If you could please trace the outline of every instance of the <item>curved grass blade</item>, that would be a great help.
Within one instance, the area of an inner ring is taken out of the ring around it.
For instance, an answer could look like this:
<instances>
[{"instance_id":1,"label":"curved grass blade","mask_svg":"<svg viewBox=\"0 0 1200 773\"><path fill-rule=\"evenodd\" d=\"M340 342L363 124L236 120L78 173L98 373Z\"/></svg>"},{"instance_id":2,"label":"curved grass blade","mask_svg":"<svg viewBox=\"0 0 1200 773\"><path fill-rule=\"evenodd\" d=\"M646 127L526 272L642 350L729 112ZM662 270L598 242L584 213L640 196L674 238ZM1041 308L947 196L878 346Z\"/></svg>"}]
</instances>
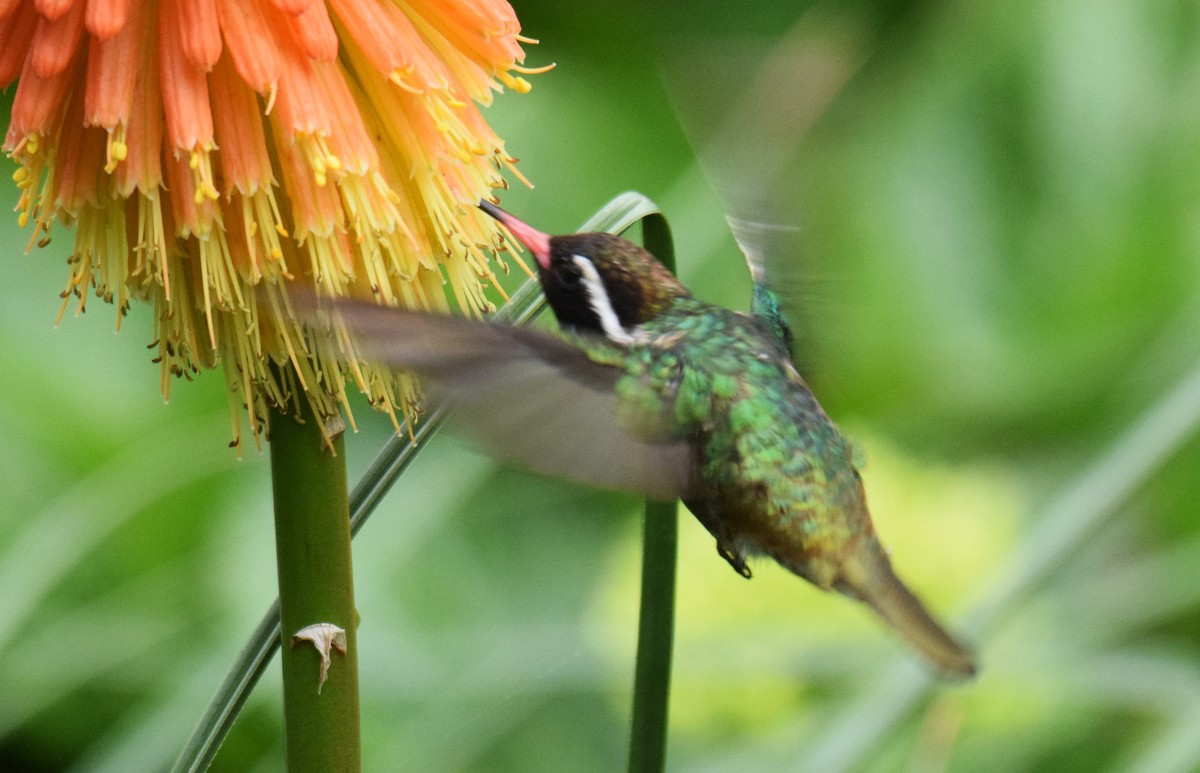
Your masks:
<instances>
[{"instance_id":1,"label":"curved grass blade","mask_svg":"<svg viewBox=\"0 0 1200 773\"><path fill-rule=\"evenodd\" d=\"M280 646L281 632L278 599L268 610L248 640L171 768L174 772L205 770L211 763L254 687ZM440 406L434 406L415 430L411 441L406 437L395 436L387 442L350 494L351 535L356 535L398 478L435 434L445 419L446 411ZM625 192L608 202L581 226L580 231L623 232L638 222L652 217L663 224L648 227L665 231L665 222L655 204L638 192ZM545 308L545 300L536 279L526 281L493 318L514 324L526 324ZM671 554L671 581L673 590L674 550Z\"/></svg>"}]
</instances>

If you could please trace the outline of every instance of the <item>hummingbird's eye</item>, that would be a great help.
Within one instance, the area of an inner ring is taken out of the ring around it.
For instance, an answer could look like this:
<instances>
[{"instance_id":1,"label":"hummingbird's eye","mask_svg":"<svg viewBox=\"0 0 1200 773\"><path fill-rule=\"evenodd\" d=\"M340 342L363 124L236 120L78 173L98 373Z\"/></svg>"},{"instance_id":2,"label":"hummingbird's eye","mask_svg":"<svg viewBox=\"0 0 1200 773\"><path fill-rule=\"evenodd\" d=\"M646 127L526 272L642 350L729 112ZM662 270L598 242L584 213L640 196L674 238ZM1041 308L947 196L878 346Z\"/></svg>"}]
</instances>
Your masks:
<instances>
[{"instance_id":1,"label":"hummingbird's eye","mask_svg":"<svg viewBox=\"0 0 1200 773\"><path fill-rule=\"evenodd\" d=\"M564 262L558 273L562 283L566 285L574 285L578 283L581 278L582 274L581 270L575 262L571 261L569 262Z\"/></svg>"}]
</instances>

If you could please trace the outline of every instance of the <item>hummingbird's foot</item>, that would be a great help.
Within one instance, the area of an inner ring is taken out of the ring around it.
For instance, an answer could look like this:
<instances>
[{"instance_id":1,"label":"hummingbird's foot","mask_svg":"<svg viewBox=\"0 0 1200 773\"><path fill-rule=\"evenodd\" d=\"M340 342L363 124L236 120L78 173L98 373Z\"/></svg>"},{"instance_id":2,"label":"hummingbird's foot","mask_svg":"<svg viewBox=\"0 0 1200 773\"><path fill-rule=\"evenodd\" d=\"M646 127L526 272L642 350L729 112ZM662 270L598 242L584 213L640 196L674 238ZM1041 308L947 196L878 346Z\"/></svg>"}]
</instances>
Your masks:
<instances>
[{"instance_id":1,"label":"hummingbird's foot","mask_svg":"<svg viewBox=\"0 0 1200 773\"><path fill-rule=\"evenodd\" d=\"M748 579L752 577L751 571L746 564L743 556L739 553L731 549L721 542L717 542L717 550L720 556L726 560L738 574Z\"/></svg>"}]
</instances>

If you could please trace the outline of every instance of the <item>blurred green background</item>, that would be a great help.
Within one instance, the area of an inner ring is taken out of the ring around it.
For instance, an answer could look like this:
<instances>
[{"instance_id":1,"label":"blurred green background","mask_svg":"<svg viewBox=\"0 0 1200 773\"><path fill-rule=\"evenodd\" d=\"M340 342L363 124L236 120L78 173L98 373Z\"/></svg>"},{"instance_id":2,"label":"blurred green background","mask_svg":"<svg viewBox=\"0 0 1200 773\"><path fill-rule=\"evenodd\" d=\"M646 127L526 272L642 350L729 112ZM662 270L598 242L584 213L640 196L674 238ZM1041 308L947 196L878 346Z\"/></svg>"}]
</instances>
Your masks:
<instances>
[{"instance_id":1,"label":"blurred green background","mask_svg":"<svg viewBox=\"0 0 1200 773\"><path fill-rule=\"evenodd\" d=\"M1007 3L882 1L821 7L858 41L857 71L795 151L775 189L781 212L804 226L805 335L816 393L870 459L864 474L878 526L902 575L979 648L984 671L972 685L930 685L919 664L863 609L760 562L750 583L731 573L702 528L682 511L678 625L669 768L682 771L1187 771L1200 769L1200 374L1200 9L1186 0L1016 0ZM0 322L0 769L154 771L171 761L275 592L267 457L230 452L223 378L216 374L173 384L171 405L161 404L147 311L136 307L116 335L113 310L97 301L54 330L70 235L28 255L13 215L0 220L8 250ZM639 502L501 469L445 436L407 473L355 544L366 770L609 771L624 766L636 615ZM745 308L745 270L673 110L717 120L806 10L791 3L561 3L517 2L526 34L540 39L527 64L559 63L527 96L502 95L488 115L537 188L505 193L503 205L545 230L568 231L619 191L636 188L660 203L675 229L681 276L705 299ZM216 760L215 771L277 770L282 764L279 676L273 667ZM347 456L355 479L388 436L389 423L361 404Z\"/></svg>"}]
</instances>

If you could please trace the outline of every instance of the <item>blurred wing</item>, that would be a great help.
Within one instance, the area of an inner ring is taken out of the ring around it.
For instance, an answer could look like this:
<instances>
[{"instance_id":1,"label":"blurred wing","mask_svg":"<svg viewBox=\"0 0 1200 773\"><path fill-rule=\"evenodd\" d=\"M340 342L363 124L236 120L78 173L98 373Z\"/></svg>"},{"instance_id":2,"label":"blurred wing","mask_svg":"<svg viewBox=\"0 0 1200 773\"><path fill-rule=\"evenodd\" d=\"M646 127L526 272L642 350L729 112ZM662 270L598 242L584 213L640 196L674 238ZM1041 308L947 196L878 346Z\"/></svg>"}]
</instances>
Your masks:
<instances>
[{"instance_id":1,"label":"blurred wing","mask_svg":"<svg viewBox=\"0 0 1200 773\"><path fill-rule=\"evenodd\" d=\"M690 454L684 439L641 435L619 422L616 384L624 370L590 360L585 352L552 335L534 330L383 307L366 303L340 303L335 307L365 356L429 378L433 391L454 407L454 421L496 457L534 471L600 487L638 492L664 500L683 496L690 467ZM648 416L645 427L663 427L665 423Z\"/></svg>"},{"instance_id":2,"label":"blurred wing","mask_svg":"<svg viewBox=\"0 0 1200 773\"><path fill-rule=\"evenodd\" d=\"M664 73L678 119L713 190L721 201L734 235L748 263L755 287L751 310L766 321L782 339L803 373L811 367L811 343L796 345L789 330L804 338L808 328L804 322L821 317L814 308L816 275L811 261L805 261L799 229L804 171L796 163L810 129L817 123L864 60L865 31L851 16L809 11L766 53L739 41L729 41L723 46L709 44L703 53L682 51Z\"/></svg>"},{"instance_id":3,"label":"blurred wing","mask_svg":"<svg viewBox=\"0 0 1200 773\"><path fill-rule=\"evenodd\" d=\"M793 304L801 291L801 281L794 258L799 255L800 229L796 227L745 219L729 214L727 218L733 235L746 259L753 283L751 313L765 321L795 361L796 357L794 329L788 317L787 306ZM783 260L790 257L794 260Z\"/></svg>"},{"instance_id":4,"label":"blurred wing","mask_svg":"<svg viewBox=\"0 0 1200 773\"><path fill-rule=\"evenodd\" d=\"M779 269L771 270L772 257L799 254L800 227L747 219L731 214L726 216L732 233L746 259L754 283L770 287L772 281L778 282L781 277Z\"/></svg>"}]
</instances>

